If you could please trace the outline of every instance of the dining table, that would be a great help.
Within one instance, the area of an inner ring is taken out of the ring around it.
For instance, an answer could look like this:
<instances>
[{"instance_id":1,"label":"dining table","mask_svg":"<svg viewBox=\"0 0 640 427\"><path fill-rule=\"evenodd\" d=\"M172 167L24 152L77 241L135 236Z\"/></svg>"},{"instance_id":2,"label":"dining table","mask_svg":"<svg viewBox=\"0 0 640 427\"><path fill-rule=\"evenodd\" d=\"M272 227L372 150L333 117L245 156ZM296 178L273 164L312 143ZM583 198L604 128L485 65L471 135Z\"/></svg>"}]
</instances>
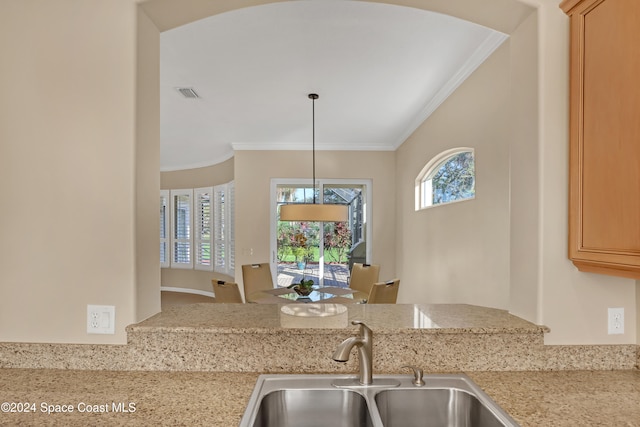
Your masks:
<instances>
[{"instance_id":1,"label":"dining table","mask_svg":"<svg viewBox=\"0 0 640 427\"><path fill-rule=\"evenodd\" d=\"M250 298L254 303L263 304L313 303L366 303L368 296L366 293L349 288L329 286L324 287L318 286L314 286L312 292L306 296L299 295L294 289L285 287L280 287L258 291L251 294Z\"/></svg>"}]
</instances>

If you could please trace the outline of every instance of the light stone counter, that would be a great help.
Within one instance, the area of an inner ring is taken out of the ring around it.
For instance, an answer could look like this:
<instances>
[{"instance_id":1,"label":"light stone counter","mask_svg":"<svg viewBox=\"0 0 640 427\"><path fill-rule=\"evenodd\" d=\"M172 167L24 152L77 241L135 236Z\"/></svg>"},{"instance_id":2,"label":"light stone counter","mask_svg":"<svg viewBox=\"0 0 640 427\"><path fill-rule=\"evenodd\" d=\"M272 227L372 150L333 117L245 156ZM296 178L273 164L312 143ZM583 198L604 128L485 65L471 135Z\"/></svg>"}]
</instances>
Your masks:
<instances>
[{"instance_id":1,"label":"light stone counter","mask_svg":"<svg viewBox=\"0 0 640 427\"><path fill-rule=\"evenodd\" d=\"M399 367L409 364L421 367L427 372L465 372L524 427L609 426L640 427L640 379L638 345L589 346L544 346L544 335L549 329L513 316L505 311L467 305L349 305L346 317L338 327L333 318L329 329L319 317L317 324L306 317L298 326L290 317L283 325L281 305L196 304L175 307L128 328L128 345L103 345L0 343L0 402L35 403L35 413L0 413L0 426L170 425L230 427L238 424L259 373L356 373L356 356L346 364L331 361L330 354L338 343L358 331L348 320L361 319L374 330L374 374L406 373ZM49 414L42 412L49 405L73 405L74 412ZM136 411L122 412L131 402Z\"/></svg>"},{"instance_id":2,"label":"light stone counter","mask_svg":"<svg viewBox=\"0 0 640 427\"><path fill-rule=\"evenodd\" d=\"M635 369L639 355L637 345L563 346L544 346L544 336L548 328L530 323L503 310L460 304L425 305L419 304L370 305L346 304L346 313L331 317L317 315L323 308L306 305L315 316L300 317L299 323L294 315L283 316L282 304L194 304L173 307L142 322L127 327L128 345L109 345L0 343L0 368L68 369L150 371L267 372L330 372L347 373L356 371L356 357L343 364L332 361L330 355L341 341L357 333L357 327L350 324L350 320L363 320L374 332L374 369L379 372L395 373L399 367L408 364L421 366L428 372L474 371L593 370L622 370ZM301 310L302 304L297 304L296 312Z\"/></svg>"},{"instance_id":3,"label":"light stone counter","mask_svg":"<svg viewBox=\"0 0 640 427\"><path fill-rule=\"evenodd\" d=\"M537 325L510 314L505 310L462 304L345 304L348 311L348 320L361 320L376 332L396 332L420 330L431 333L477 333L490 332L527 333L536 334L549 331L546 327ZM282 325L282 304L193 304L188 306L175 306L144 321L128 327L129 332L164 330L177 331L197 331L208 329L226 333L251 332L269 330L292 329ZM322 329L335 329L334 324L327 328L323 324L324 318L318 317L316 327ZM341 328L354 329L346 320ZM323 305L321 304L307 304L304 306ZM319 330L313 333L323 333Z\"/></svg>"},{"instance_id":4,"label":"light stone counter","mask_svg":"<svg viewBox=\"0 0 640 427\"><path fill-rule=\"evenodd\" d=\"M253 373L81 371L66 370L0 369L0 402L35 403L36 413L0 413L0 426L39 426L43 425L66 426L113 426L117 425L138 426L158 425L231 427L238 425L258 375ZM469 376L518 422L524 427L546 427L607 426L640 427L640 372L636 370L621 371L499 372L466 372ZM43 405L74 405L74 412L48 414L40 409ZM130 408L129 403L135 404L135 412L114 412L114 408ZM92 406L100 412L79 412ZM109 408L108 412L99 410Z\"/></svg>"},{"instance_id":5,"label":"light stone counter","mask_svg":"<svg viewBox=\"0 0 640 427\"><path fill-rule=\"evenodd\" d=\"M308 319L291 328L291 318L284 325L281 304L197 304L187 308L178 306L128 328L130 343L150 354L138 357L139 365L130 369L198 370L262 372L291 372L302 368L308 372L354 372L355 358L344 364L337 364L328 358L335 346L344 339L357 333L357 327L350 324L351 320L362 320L374 331L375 369L391 373L400 366L409 364L421 366L432 372L480 370L634 369L639 353L636 345L604 346L544 346L544 335L550 329L524 320L503 310L463 304L409 304L375 305L347 304L347 314L340 328L332 321L327 327L325 318L317 317L315 328L308 328ZM206 351L198 351L202 346Z\"/></svg>"}]
</instances>

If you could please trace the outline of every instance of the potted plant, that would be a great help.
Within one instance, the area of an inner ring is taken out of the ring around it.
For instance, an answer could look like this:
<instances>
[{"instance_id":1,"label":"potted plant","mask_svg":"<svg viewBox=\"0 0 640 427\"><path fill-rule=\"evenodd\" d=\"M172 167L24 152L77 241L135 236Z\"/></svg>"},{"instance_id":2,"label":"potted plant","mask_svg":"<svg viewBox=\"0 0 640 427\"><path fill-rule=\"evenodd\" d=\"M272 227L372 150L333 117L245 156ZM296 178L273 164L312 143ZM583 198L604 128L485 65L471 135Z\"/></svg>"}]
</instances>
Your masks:
<instances>
[{"instance_id":1,"label":"potted plant","mask_svg":"<svg viewBox=\"0 0 640 427\"><path fill-rule=\"evenodd\" d=\"M307 246L307 238L302 232L296 233L293 237L291 247L292 252L295 258L295 262L296 262L299 270L304 270L307 259L309 254L309 250Z\"/></svg>"},{"instance_id":2,"label":"potted plant","mask_svg":"<svg viewBox=\"0 0 640 427\"><path fill-rule=\"evenodd\" d=\"M306 279L305 281L304 275L299 283L295 283L288 286L289 289L293 289L298 295L303 296L307 296L313 291L313 287L314 283L312 279Z\"/></svg>"},{"instance_id":3,"label":"potted plant","mask_svg":"<svg viewBox=\"0 0 640 427\"><path fill-rule=\"evenodd\" d=\"M302 247L294 247L292 251L295 257L295 261L299 270L304 270L306 265L307 257L307 249Z\"/></svg>"}]
</instances>

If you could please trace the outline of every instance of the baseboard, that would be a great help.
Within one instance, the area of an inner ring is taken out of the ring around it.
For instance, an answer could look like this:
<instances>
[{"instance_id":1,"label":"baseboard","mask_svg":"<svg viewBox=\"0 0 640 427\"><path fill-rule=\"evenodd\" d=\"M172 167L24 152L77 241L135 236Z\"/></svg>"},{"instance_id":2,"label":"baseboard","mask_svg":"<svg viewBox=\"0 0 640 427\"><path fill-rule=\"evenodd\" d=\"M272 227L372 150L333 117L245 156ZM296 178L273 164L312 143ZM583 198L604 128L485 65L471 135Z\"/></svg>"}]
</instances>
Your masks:
<instances>
[{"instance_id":1,"label":"baseboard","mask_svg":"<svg viewBox=\"0 0 640 427\"><path fill-rule=\"evenodd\" d=\"M214 298L215 296L213 292L193 289L187 288L173 287L161 286L160 290L163 291L172 292L176 292L201 295Z\"/></svg>"}]
</instances>

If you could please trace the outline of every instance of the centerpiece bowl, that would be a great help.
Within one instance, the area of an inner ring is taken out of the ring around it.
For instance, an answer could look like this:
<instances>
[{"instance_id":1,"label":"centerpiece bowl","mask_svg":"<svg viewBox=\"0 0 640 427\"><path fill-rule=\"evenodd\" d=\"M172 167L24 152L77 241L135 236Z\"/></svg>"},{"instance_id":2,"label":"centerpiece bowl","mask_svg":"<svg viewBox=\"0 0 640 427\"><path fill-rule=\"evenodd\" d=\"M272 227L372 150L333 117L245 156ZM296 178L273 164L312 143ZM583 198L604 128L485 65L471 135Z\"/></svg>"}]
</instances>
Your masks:
<instances>
[{"instance_id":1,"label":"centerpiece bowl","mask_svg":"<svg viewBox=\"0 0 640 427\"><path fill-rule=\"evenodd\" d=\"M307 280L303 279L298 283L294 283L288 287L292 289L300 296L305 297L309 295L313 292L313 288L314 282L310 279Z\"/></svg>"},{"instance_id":2,"label":"centerpiece bowl","mask_svg":"<svg viewBox=\"0 0 640 427\"><path fill-rule=\"evenodd\" d=\"M303 287L299 285L298 285L293 288L296 293L301 296L306 296L310 295L313 290L313 288L311 287Z\"/></svg>"}]
</instances>

